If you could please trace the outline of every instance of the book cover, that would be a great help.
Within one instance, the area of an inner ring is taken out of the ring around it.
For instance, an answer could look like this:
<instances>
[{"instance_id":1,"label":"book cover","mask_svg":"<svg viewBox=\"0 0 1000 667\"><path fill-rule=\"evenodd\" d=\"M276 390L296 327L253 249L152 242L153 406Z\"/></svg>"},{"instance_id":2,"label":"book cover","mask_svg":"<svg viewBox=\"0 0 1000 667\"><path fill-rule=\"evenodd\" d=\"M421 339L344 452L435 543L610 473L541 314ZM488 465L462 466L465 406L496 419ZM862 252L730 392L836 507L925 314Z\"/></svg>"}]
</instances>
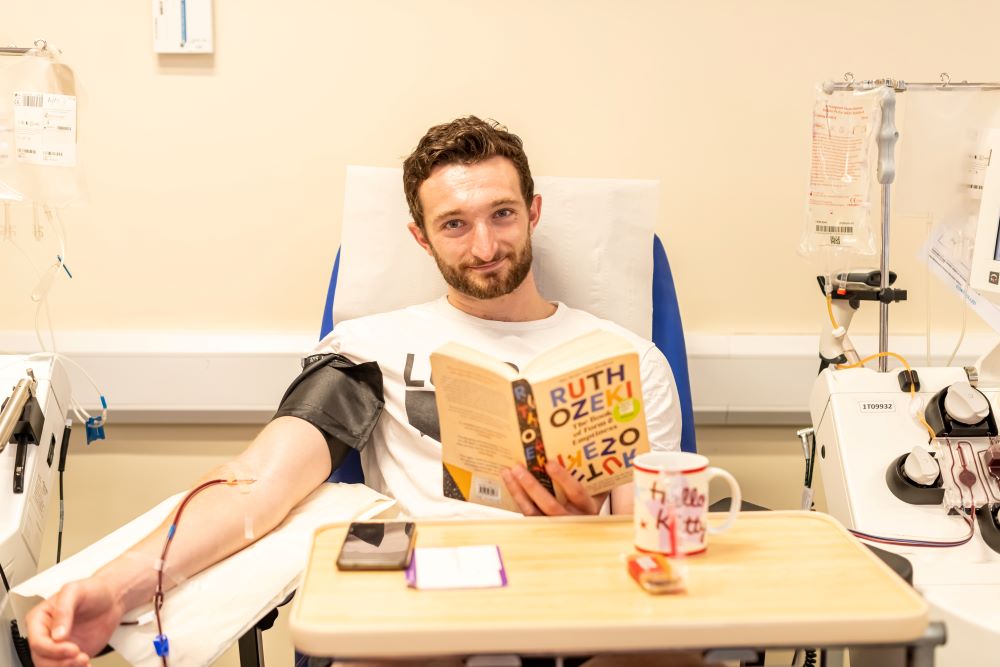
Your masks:
<instances>
[{"instance_id":1,"label":"book cover","mask_svg":"<svg viewBox=\"0 0 1000 667\"><path fill-rule=\"evenodd\" d=\"M564 466L594 496L631 480L633 457L649 449L637 351L624 337L600 329L540 354L520 372L509 364L457 343L448 343L430 356L441 428L444 496L518 511L501 477L501 471L520 463L547 489L561 499L562 493L545 472L545 462L551 458Z\"/></svg>"}]
</instances>

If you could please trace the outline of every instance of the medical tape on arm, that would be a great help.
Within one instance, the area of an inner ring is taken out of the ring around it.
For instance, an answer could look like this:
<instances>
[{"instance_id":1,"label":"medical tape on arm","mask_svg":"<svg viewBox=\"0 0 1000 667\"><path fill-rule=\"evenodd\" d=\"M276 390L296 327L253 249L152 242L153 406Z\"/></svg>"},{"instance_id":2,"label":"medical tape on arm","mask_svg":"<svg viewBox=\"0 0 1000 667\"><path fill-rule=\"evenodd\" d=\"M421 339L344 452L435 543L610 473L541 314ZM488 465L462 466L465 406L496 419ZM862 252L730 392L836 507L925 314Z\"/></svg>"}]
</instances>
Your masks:
<instances>
[{"instance_id":1,"label":"medical tape on arm","mask_svg":"<svg viewBox=\"0 0 1000 667\"><path fill-rule=\"evenodd\" d=\"M227 487L234 489L239 494L237 500L243 512L243 537L249 543L255 541L255 534L253 526L253 501L250 495L257 490L255 473L241 461L237 460L223 465L219 470L220 476L227 481Z\"/></svg>"}]
</instances>

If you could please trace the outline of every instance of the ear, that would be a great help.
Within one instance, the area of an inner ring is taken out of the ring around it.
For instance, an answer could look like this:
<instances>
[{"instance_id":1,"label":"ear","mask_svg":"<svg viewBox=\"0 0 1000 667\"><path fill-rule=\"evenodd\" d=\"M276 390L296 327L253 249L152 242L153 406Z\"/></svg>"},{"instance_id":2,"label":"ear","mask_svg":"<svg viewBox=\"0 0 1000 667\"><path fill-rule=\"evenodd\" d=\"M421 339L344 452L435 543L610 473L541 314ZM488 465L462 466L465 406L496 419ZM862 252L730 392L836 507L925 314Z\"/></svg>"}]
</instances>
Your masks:
<instances>
[{"instance_id":1,"label":"ear","mask_svg":"<svg viewBox=\"0 0 1000 667\"><path fill-rule=\"evenodd\" d=\"M532 232L538 224L540 219L542 204L542 198L540 194L534 195L530 206L528 210L529 216L529 227Z\"/></svg>"},{"instance_id":2,"label":"ear","mask_svg":"<svg viewBox=\"0 0 1000 667\"><path fill-rule=\"evenodd\" d=\"M428 241L424 232L415 222L411 221L408 225L408 229L413 237L423 250L429 255L433 255L429 241Z\"/></svg>"}]
</instances>

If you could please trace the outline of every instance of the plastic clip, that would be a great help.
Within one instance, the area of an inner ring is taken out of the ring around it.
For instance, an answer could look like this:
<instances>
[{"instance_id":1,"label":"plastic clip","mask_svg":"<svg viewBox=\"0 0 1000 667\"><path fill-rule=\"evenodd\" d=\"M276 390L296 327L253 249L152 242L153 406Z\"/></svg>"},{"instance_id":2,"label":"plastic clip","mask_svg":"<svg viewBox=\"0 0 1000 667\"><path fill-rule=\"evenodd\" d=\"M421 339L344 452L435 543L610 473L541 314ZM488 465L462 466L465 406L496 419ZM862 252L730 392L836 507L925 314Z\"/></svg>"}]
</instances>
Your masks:
<instances>
[{"instance_id":1,"label":"plastic clip","mask_svg":"<svg viewBox=\"0 0 1000 667\"><path fill-rule=\"evenodd\" d=\"M105 432L102 418L98 417L89 417L86 422L85 427L87 444L89 444L96 440L101 440L105 439Z\"/></svg>"},{"instance_id":2,"label":"plastic clip","mask_svg":"<svg viewBox=\"0 0 1000 667\"><path fill-rule=\"evenodd\" d=\"M165 657L169 656L169 642L167 636L163 634L159 634L154 638L153 643L156 654L161 657Z\"/></svg>"}]
</instances>

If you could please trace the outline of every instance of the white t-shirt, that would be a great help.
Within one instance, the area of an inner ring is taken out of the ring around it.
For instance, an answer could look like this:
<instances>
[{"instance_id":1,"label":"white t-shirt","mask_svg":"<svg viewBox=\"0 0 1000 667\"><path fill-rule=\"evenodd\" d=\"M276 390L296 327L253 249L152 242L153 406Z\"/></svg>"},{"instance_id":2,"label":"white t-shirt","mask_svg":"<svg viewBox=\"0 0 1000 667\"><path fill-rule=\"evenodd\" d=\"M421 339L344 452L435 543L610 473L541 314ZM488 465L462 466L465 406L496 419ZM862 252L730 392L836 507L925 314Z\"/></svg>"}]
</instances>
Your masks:
<instances>
[{"instance_id":1,"label":"white t-shirt","mask_svg":"<svg viewBox=\"0 0 1000 667\"><path fill-rule=\"evenodd\" d=\"M444 297L428 303L338 323L333 331L321 341L313 354L338 353L356 363L377 362L383 377L385 407L367 446L360 452L366 485L397 500L406 514L421 517L459 517L507 515L506 511L444 497L437 411L430 374L430 354L445 342L456 341L521 367L543 351L596 329L607 329L631 339L639 355L650 445L655 450L679 450L681 434L681 416L672 373L666 359L655 345L619 325L558 303L556 313L544 319L524 322L506 322L481 319L457 310Z\"/></svg>"}]
</instances>

